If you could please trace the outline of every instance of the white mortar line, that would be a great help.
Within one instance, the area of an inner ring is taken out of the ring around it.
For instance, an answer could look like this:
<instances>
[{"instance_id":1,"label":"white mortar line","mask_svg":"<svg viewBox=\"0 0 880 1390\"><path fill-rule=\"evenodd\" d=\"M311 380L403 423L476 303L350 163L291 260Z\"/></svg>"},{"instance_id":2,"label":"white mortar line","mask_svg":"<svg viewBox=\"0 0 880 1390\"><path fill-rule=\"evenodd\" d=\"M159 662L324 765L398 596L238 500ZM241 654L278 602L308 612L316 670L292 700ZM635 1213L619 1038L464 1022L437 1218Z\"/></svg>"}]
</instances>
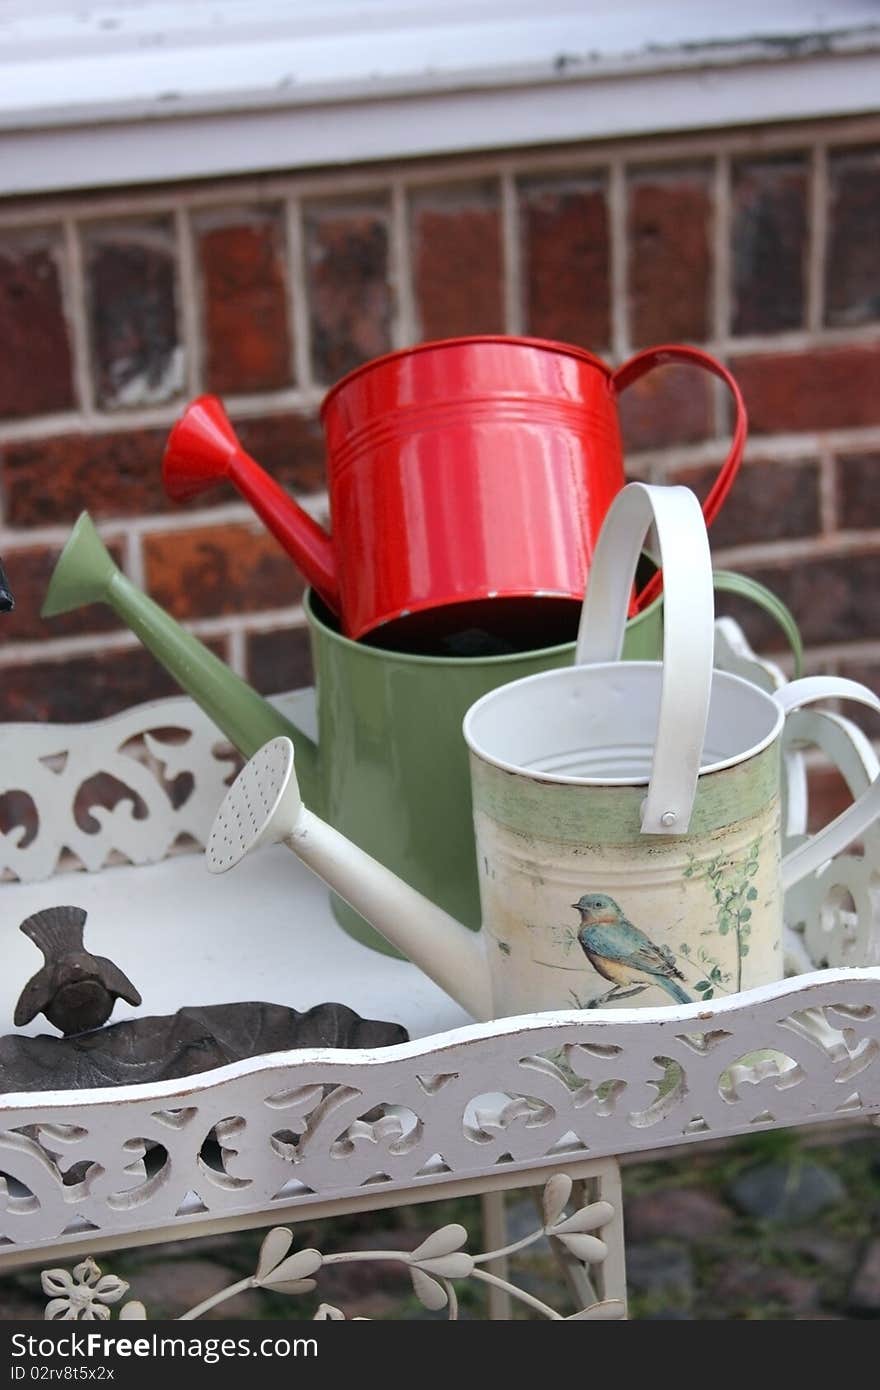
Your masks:
<instances>
[{"instance_id":1,"label":"white mortar line","mask_svg":"<svg viewBox=\"0 0 880 1390\"><path fill-rule=\"evenodd\" d=\"M36 528L32 531L28 530L15 530L8 527L0 529L0 558L7 553L11 554L36 549L61 549L69 537L73 523L61 526ZM106 544L119 544L124 550L126 540L125 523L119 522L108 524L102 521L98 527L101 536Z\"/></svg>"},{"instance_id":2,"label":"white mortar line","mask_svg":"<svg viewBox=\"0 0 880 1390\"><path fill-rule=\"evenodd\" d=\"M817 142L813 147L810 164L809 232L807 277L807 325L815 334L823 328L825 305L825 269L827 253L829 184L828 180L827 151L823 143Z\"/></svg>"},{"instance_id":3,"label":"white mortar line","mask_svg":"<svg viewBox=\"0 0 880 1390\"><path fill-rule=\"evenodd\" d=\"M880 442L880 425L850 428L807 433L803 435L787 434L760 436L754 438L751 445L751 456L761 457L767 454L775 456L778 450L792 455L799 447L802 452L806 448L815 454L820 452L824 441L836 453L855 451L861 448L875 448Z\"/></svg>"},{"instance_id":4,"label":"white mortar line","mask_svg":"<svg viewBox=\"0 0 880 1390\"><path fill-rule=\"evenodd\" d=\"M289 321L293 347L294 380L300 393L307 394L314 392L311 365L311 347L310 320L307 287L306 253L301 203L297 197L291 195L284 202L288 265L287 288Z\"/></svg>"},{"instance_id":5,"label":"white mortar line","mask_svg":"<svg viewBox=\"0 0 880 1390\"><path fill-rule=\"evenodd\" d=\"M229 632L227 644L227 652L226 659L227 663L234 672L242 677L246 676L246 647L244 635L242 629L236 629Z\"/></svg>"},{"instance_id":6,"label":"white mortar line","mask_svg":"<svg viewBox=\"0 0 880 1390\"><path fill-rule=\"evenodd\" d=\"M189 208L219 206L230 201L284 199L291 195L318 197L328 192L358 195L386 187L400 170L400 163L389 162L351 171L337 169L326 173L284 173L212 180L207 184L187 180L176 186L173 196L168 190L67 196L41 200L38 208L18 203L0 211L0 226L40 226L65 216L114 217L151 210L172 213L181 195ZM616 160L623 148L629 161L668 163L683 157L711 157L718 153L749 154L802 149L816 138L832 143L827 118L746 130L709 132L704 134L637 138L612 141L574 141L548 152L528 151L509 157L510 170L518 174L558 171L573 174ZM465 155L415 162L405 175L407 186L441 184L460 179L498 175L498 157ZM842 146L876 141L880 123L875 115L833 121L833 145Z\"/></svg>"},{"instance_id":7,"label":"white mortar line","mask_svg":"<svg viewBox=\"0 0 880 1390\"><path fill-rule=\"evenodd\" d=\"M117 632L85 633L74 636L15 642L5 641L0 648L0 669L21 663L54 662L72 657L97 655L101 652L132 649L140 645L130 632Z\"/></svg>"},{"instance_id":8,"label":"white mortar line","mask_svg":"<svg viewBox=\"0 0 880 1390\"><path fill-rule=\"evenodd\" d=\"M836 453L861 449L874 449L880 446L880 425L852 429L796 434L762 435L750 438L745 463L770 460L774 462L802 460L817 457L826 443ZM706 440L698 443L633 452L629 456L633 463L649 463L659 459L676 468L720 463L726 455L726 442L722 440Z\"/></svg>"},{"instance_id":9,"label":"white mortar line","mask_svg":"<svg viewBox=\"0 0 880 1390\"><path fill-rule=\"evenodd\" d=\"M176 285L179 296L179 313L180 335L184 353L185 379L187 395L192 398L200 394L203 389L203 368L202 329L200 309L200 269L195 251L193 227L188 209L182 204L175 209L174 218L178 253L176 272Z\"/></svg>"},{"instance_id":10,"label":"white mortar line","mask_svg":"<svg viewBox=\"0 0 880 1390\"><path fill-rule=\"evenodd\" d=\"M843 557L865 551L874 553L880 543L880 528L861 531L842 531L830 536L788 538L784 540L723 548L715 551L714 560L717 567L730 568L752 565L773 567L787 565L796 560L810 562L825 558Z\"/></svg>"},{"instance_id":11,"label":"white mortar line","mask_svg":"<svg viewBox=\"0 0 880 1390\"><path fill-rule=\"evenodd\" d=\"M732 266L731 261L732 211L730 159L725 152L714 161L712 181L712 307L711 320L715 344L712 352L723 360L726 356L732 327ZM712 417L715 435L723 438L729 436L731 406L729 393L722 382L713 378L711 383L712 397Z\"/></svg>"},{"instance_id":12,"label":"white mortar line","mask_svg":"<svg viewBox=\"0 0 880 1390\"><path fill-rule=\"evenodd\" d=\"M823 439L820 444L819 463L819 488L820 522L822 531L829 534L837 531L839 522L838 515L835 460L827 441Z\"/></svg>"},{"instance_id":13,"label":"white mortar line","mask_svg":"<svg viewBox=\"0 0 880 1390\"><path fill-rule=\"evenodd\" d=\"M232 502L193 510L185 509L126 517L103 518L97 523L101 536L115 538L121 532L134 537L229 524L247 524L258 530L261 524L248 504L244 502ZM0 539L7 550L32 548L37 546L56 547L64 544L70 535L72 522L29 528L0 528ZM302 507L319 520L326 514L329 506L326 491L314 494L297 495L297 500Z\"/></svg>"},{"instance_id":14,"label":"white mortar line","mask_svg":"<svg viewBox=\"0 0 880 1390\"><path fill-rule=\"evenodd\" d=\"M500 195L504 324L506 333L519 336L523 335L527 329L521 224L519 213L517 182L510 166L506 163L500 173Z\"/></svg>"},{"instance_id":15,"label":"white mortar line","mask_svg":"<svg viewBox=\"0 0 880 1390\"><path fill-rule=\"evenodd\" d=\"M181 508L165 513L157 513L129 518L121 523L139 535L146 535L211 527L226 524L245 524L258 533L266 530L248 503L242 501L194 510ZM297 502L310 514L320 519L329 505L326 492L297 496Z\"/></svg>"},{"instance_id":16,"label":"white mortar line","mask_svg":"<svg viewBox=\"0 0 880 1390\"><path fill-rule=\"evenodd\" d=\"M626 165L622 157L616 157L609 168L607 196L609 228L612 358L619 364L630 354L628 264L629 241L627 222L627 200Z\"/></svg>"},{"instance_id":17,"label":"white mortar line","mask_svg":"<svg viewBox=\"0 0 880 1390\"><path fill-rule=\"evenodd\" d=\"M304 628L307 624L304 610L301 604L284 610L265 610L249 613L243 616L242 630L245 634L270 632L285 627Z\"/></svg>"},{"instance_id":18,"label":"white mortar line","mask_svg":"<svg viewBox=\"0 0 880 1390\"><path fill-rule=\"evenodd\" d=\"M116 517L102 518L95 523L103 539L124 533L131 537L147 533L194 528L204 525L218 525L227 523L253 521L253 513L246 503L234 503L228 506L201 508L196 511L179 510L132 517ZM16 529L7 527L0 533L7 548L26 548L34 546L52 547L64 544L69 536L73 522Z\"/></svg>"},{"instance_id":19,"label":"white mortar line","mask_svg":"<svg viewBox=\"0 0 880 1390\"><path fill-rule=\"evenodd\" d=\"M76 398L84 415L89 416L94 409L87 311L86 279L84 269L82 247L77 227L73 218L64 218L63 227L67 275L63 277L63 300L71 334L71 344Z\"/></svg>"},{"instance_id":20,"label":"white mortar line","mask_svg":"<svg viewBox=\"0 0 880 1390\"><path fill-rule=\"evenodd\" d=\"M393 297L393 312L391 326L391 342L395 349L403 348L415 342L419 335L413 285L410 245L409 213L406 187L402 179L394 179L391 186L391 205L389 235L389 276Z\"/></svg>"},{"instance_id":21,"label":"white mortar line","mask_svg":"<svg viewBox=\"0 0 880 1390\"><path fill-rule=\"evenodd\" d=\"M311 409L319 405L325 393L325 388L311 386L307 388L292 388L271 392L244 394L224 393L224 402L230 414L247 417L282 411L288 409L303 411Z\"/></svg>"},{"instance_id":22,"label":"white mortar line","mask_svg":"<svg viewBox=\"0 0 880 1390\"><path fill-rule=\"evenodd\" d=\"M854 325L850 327L825 327L814 333L780 335L780 341L771 340L767 347L761 350L777 355L790 351L795 352L806 350L824 351L844 347L877 347L880 342L880 330L876 322L872 324ZM757 340L742 340L742 347L738 341L730 346L732 354L758 351Z\"/></svg>"},{"instance_id":23,"label":"white mortar line","mask_svg":"<svg viewBox=\"0 0 880 1390\"><path fill-rule=\"evenodd\" d=\"M68 412L0 423L0 443L25 441L68 433L88 432L96 434L119 433L139 429L169 428L180 415L180 400L157 406L106 413L98 411L74 413ZM229 413L243 418L287 411L307 412L316 409L325 394L324 388L291 389L245 395L225 394L224 401Z\"/></svg>"},{"instance_id":24,"label":"white mortar line","mask_svg":"<svg viewBox=\"0 0 880 1390\"><path fill-rule=\"evenodd\" d=\"M808 650L812 659L837 663L842 661L859 662L880 662L880 640L866 640L847 643L834 643L811 646Z\"/></svg>"},{"instance_id":25,"label":"white mortar line","mask_svg":"<svg viewBox=\"0 0 880 1390\"><path fill-rule=\"evenodd\" d=\"M731 228L732 206L730 158L725 152L715 160L713 179L713 313L712 317L714 337L719 345L726 345L731 333L732 317L732 289Z\"/></svg>"},{"instance_id":26,"label":"white mortar line","mask_svg":"<svg viewBox=\"0 0 880 1390\"><path fill-rule=\"evenodd\" d=\"M880 663L880 644L854 643L835 646L810 646L805 648L803 664L804 674L839 674L841 665L845 663ZM768 654L789 678L793 677L793 655L785 650L776 650ZM828 708L845 708L842 701L828 699Z\"/></svg>"},{"instance_id":27,"label":"white mortar line","mask_svg":"<svg viewBox=\"0 0 880 1390\"><path fill-rule=\"evenodd\" d=\"M140 535L133 530L129 530L124 537L124 555L123 560L125 572L130 580L140 588L144 588L146 580L142 546Z\"/></svg>"},{"instance_id":28,"label":"white mortar line","mask_svg":"<svg viewBox=\"0 0 880 1390\"><path fill-rule=\"evenodd\" d=\"M63 637L12 642L6 641L0 647L0 669L23 662L30 663L54 662L72 657L97 655L104 651L129 650L141 645L131 632L125 629L118 632L92 632ZM280 628L303 627L305 621L302 605L294 605L289 608L263 611L259 613L223 615L179 623L183 629L203 639L225 638L230 648L240 633L242 642L246 633L272 631Z\"/></svg>"},{"instance_id":29,"label":"white mortar line","mask_svg":"<svg viewBox=\"0 0 880 1390\"><path fill-rule=\"evenodd\" d=\"M265 631L284 626L300 625L304 619L301 603L286 608L261 610L257 613L247 612L220 615L190 620L180 625L200 637L224 636L240 632L246 633L255 630L255 618L259 617L263 620L261 630Z\"/></svg>"},{"instance_id":30,"label":"white mortar line","mask_svg":"<svg viewBox=\"0 0 880 1390\"><path fill-rule=\"evenodd\" d=\"M49 414L17 420L8 420L0 421L0 445L5 443L28 442L35 439L51 438L60 434L81 433L87 429L86 416L77 412L66 412ZM76 354L74 350L74 365L76 361Z\"/></svg>"},{"instance_id":31,"label":"white mortar line","mask_svg":"<svg viewBox=\"0 0 880 1390\"><path fill-rule=\"evenodd\" d=\"M773 335L747 336L730 339L726 350L731 356L741 356L749 354L774 355L813 349L827 349L843 346L875 345L880 339L880 328L876 323L842 327L787 331Z\"/></svg>"}]
</instances>

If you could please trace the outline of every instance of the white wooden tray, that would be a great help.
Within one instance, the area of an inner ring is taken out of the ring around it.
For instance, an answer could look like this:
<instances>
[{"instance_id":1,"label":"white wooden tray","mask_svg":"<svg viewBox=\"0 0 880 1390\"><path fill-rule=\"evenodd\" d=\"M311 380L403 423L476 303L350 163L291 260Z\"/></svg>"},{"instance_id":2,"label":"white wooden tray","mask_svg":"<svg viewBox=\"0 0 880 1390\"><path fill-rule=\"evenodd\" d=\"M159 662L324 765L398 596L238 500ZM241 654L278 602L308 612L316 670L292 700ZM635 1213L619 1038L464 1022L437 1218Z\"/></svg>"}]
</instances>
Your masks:
<instances>
[{"instance_id":1,"label":"white wooden tray","mask_svg":"<svg viewBox=\"0 0 880 1390\"><path fill-rule=\"evenodd\" d=\"M876 874L880 846L870 837L866 857L843 855L789 905L795 958L838 966L708 1005L554 1014L476 1025L414 967L354 943L334 922L324 888L283 849L261 851L224 879L208 876L199 849L236 763L193 702L178 698L145 705L95 725L0 727L0 798L16 791L24 822L0 838L3 968L0 978L0 1028L9 1032L17 992L40 960L17 926L38 908L69 901L88 909L88 946L115 959L142 990L141 1014L171 1012L182 1006L257 998L302 1009L336 999L369 1017L399 1021L411 1032L410 1044L373 1051L300 1051L249 1060L181 1081L89 1091L6 1096L0 1099L0 1268L51 1246L121 1246L143 1231L166 1237L193 1229L291 1219L296 1208L385 1205L395 1193L437 1190L500 1175L769 1127L880 1112L880 966ZM811 715L809 724L792 730L788 759L788 839L796 839L807 815L799 738L828 746L856 792L877 767L870 745L835 716ZM110 774L134 792L111 811L86 810L84 787L97 773ZM720 651L725 663L772 684L779 674L756 663L729 624ZM278 698L300 721L311 716L311 691ZM175 808L167 790L176 781L189 795ZM135 1012L120 1003L113 1021Z\"/></svg>"}]
</instances>

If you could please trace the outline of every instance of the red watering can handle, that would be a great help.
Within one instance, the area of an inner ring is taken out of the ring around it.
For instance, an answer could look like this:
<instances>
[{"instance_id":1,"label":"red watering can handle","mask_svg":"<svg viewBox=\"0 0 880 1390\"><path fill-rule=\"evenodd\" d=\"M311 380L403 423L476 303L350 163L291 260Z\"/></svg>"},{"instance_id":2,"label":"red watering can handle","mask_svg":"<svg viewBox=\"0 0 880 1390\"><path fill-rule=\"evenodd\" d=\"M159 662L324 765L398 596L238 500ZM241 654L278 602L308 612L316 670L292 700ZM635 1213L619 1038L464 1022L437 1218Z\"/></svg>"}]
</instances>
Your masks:
<instances>
[{"instance_id":1,"label":"red watering can handle","mask_svg":"<svg viewBox=\"0 0 880 1390\"><path fill-rule=\"evenodd\" d=\"M614 389L620 392L656 367L672 363L696 366L712 374L725 383L734 399L735 407L735 424L732 442L727 456L703 504L703 513L707 526L712 523L724 502L740 466L747 438L748 422L746 409L740 389L732 374L714 357L696 348L678 345L664 345L650 348L636 354L614 371L611 378ZM662 587L662 572L658 571L635 599L635 612L641 611L656 598Z\"/></svg>"}]
</instances>

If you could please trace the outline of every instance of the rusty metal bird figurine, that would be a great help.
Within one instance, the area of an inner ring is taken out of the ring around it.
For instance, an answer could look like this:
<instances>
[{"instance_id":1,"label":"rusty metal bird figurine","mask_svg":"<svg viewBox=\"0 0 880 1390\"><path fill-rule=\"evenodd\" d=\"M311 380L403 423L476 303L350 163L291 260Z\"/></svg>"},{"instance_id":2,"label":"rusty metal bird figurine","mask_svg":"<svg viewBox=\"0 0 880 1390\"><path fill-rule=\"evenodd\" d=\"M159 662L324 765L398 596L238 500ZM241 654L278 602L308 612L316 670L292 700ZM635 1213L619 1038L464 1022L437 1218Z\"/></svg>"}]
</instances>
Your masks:
<instances>
[{"instance_id":1,"label":"rusty metal bird figurine","mask_svg":"<svg viewBox=\"0 0 880 1390\"><path fill-rule=\"evenodd\" d=\"M83 945L83 930L87 915L84 909L73 906L59 906L37 912L21 923L20 930L35 943L45 958L45 964L24 987L17 1003L14 1015L15 1026L22 1026L41 1013L66 1036L100 1028L110 1016L117 998L122 998L133 1005L141 1005L141 995L124 973L109 959L91 954Z\"/></svg>"},{"instance_id":2,"label":"rusty metal bird figurine","mask_svg":"<svg viewBox=\"0 0 880 1390\"><path fill-rule=\"evenodd\" d=\"M0 612L4 612L11 611L14 607L14 599L1 561L0 564Z\"/></svg>"}]
</instances>

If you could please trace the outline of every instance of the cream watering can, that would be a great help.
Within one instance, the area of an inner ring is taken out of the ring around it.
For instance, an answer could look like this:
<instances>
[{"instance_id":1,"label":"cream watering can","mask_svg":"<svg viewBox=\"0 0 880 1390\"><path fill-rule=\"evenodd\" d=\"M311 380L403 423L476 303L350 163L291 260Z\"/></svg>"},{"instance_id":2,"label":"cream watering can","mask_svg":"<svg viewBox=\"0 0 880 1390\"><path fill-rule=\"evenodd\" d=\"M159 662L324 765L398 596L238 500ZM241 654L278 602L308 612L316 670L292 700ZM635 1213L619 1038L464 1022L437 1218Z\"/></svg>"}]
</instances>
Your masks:
<instances>
[{"instance_id":1,"label":"cream watering can","mask_svg":"<svg viewBox=\"0 0 880 1390\"><path fill-rule=\"evenodd\" d=\"M469 751L483 926L475 935L303 806L294 770L294 745L282 736L266 744L243 769L218 811L206 852L211 872L224 872L259 845L284 842L341 896L477 1019L555 1008L592 1007L637 999L647 1005L701 1001L773 981L782 976L782 890L814 872L856 837L880 814L880 778L837 819L780 861L780 735L788 711L824 698L852 698L880 712L880 700L856 682L826 677L801 679L771 695L741 678L712 668L714 603L708 542L699 504L689 489L631 484L616 496L598 539L572 667L533 675L493 690L471 706L463 725ZM664 662L620 661L628 601L640 548L653 523L665 580Z\"/></svg>"}]
</instances>

